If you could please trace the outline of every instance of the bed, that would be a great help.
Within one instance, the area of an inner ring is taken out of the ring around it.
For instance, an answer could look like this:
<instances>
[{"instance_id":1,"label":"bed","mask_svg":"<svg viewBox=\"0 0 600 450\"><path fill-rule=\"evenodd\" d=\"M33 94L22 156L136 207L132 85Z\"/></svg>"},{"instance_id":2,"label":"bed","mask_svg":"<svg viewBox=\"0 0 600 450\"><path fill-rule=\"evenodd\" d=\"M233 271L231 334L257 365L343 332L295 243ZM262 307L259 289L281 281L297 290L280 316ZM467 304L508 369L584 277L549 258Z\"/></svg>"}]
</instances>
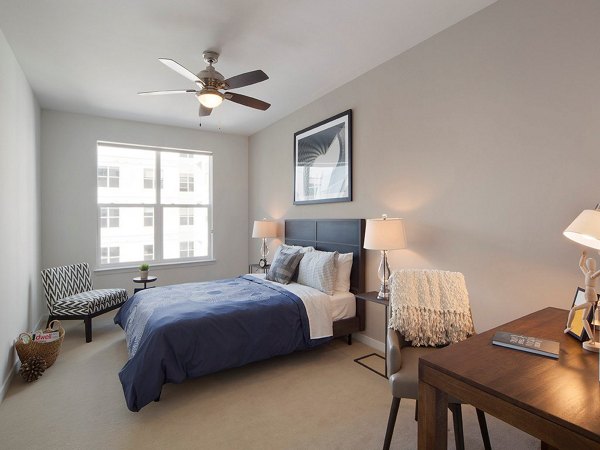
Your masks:
<instances>
[{"instance_id":1,"label":"bed","mask_svg":"<svg viewBox=\"0 0 600 450\"><path fill-rule=\"evenodd\" d=\"M269 281L255 275L244 275L239 277L211 282L191 283L160 287L139 291L126 302L115 317L115 322L125 330L129 359L119 374L128 408L134 412L159 399L164 383L180 383L189 378L193 378L276 356L312 348L337 337L347 336L350 345L352 333L364 330L365 316L364 302L340 293L330 296L303 285L283 285ZM285 243L329 252L352 253L352 270L350 274L350 291L356 293L364 291L364 219L334 219L312 220L299 219L285 221Z\"/></svg>"}]
</instances>

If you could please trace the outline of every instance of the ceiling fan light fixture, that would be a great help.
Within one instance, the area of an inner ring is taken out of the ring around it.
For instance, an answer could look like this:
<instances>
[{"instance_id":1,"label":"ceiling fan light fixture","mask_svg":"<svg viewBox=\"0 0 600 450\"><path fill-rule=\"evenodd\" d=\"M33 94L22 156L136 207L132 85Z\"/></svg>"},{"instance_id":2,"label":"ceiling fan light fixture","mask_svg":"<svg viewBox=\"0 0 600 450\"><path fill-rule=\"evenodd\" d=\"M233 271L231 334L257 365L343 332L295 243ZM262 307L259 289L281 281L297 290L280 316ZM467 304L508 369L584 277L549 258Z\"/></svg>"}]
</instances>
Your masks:
<instances>
[{"instance_id":1,"label":"ceiling fan light fixture","mask_svg":"<svg viewBox=\"0 0 600 450\"><path fill-rule=\"evenodd\" d=\"M211 109L216 107L220 105L223 101L223 97L221 93L214 89L204 88L198 95L198 99L201 104L206 107Z\"/></svg>"}]
</instances>

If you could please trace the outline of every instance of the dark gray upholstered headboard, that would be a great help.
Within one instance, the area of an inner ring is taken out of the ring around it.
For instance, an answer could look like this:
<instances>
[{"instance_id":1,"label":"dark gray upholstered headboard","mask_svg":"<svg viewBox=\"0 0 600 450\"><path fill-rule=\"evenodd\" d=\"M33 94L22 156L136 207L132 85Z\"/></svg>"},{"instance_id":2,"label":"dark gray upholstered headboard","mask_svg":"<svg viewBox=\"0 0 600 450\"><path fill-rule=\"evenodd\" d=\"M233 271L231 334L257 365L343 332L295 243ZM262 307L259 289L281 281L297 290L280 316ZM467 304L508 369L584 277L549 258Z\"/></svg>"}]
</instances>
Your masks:
<instances>
[{"instance_id":1,"label":"dark gray upholstered headboard","mask_svg":"<svg viewBox=\"0 0 600 450\"><path fill-rule=\"evenodd\" d=\"M289 245L312 246L317 250L326 251L337 251L341 253L354 253L353 264L350 278L351 284L351 292L355 294L365 292L365 270L366 260L363 246L365 227L365 219L293 219L285 221L285 243Z\"/></svg>"}]
</instances>

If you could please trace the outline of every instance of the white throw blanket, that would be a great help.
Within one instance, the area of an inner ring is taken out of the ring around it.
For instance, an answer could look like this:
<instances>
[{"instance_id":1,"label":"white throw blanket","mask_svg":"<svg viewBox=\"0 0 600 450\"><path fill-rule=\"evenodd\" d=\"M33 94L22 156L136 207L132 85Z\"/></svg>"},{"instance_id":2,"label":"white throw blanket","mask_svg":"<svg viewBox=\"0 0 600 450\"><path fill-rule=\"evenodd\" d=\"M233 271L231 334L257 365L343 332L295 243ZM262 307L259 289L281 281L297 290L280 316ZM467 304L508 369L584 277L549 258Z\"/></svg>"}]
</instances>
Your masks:
<instances>
[{"instance_id":1,"label":"white throw blanket","mask_svg":"<svg viewBox=\"0 0 600 450\"><path fill-rule=\"evenodd\" d=\"M389 326L402 334L406 340L411 341L413 346L433 346L446 344L463 340L474 333L474 329L465 281L462 273L436 270L420 270L408 269L394 272L390 279L391 285L390 296L391 316Z\"/></svg>"}]
</instances>

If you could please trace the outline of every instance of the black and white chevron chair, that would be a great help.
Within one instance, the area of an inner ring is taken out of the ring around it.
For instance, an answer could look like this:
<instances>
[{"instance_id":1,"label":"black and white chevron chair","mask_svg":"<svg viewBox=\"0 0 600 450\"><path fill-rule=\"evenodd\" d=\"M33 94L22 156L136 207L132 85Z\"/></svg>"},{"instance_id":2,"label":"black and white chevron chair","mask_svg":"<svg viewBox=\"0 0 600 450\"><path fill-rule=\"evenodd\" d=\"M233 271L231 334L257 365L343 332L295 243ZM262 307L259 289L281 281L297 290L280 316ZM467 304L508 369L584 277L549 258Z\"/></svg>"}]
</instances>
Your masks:
<instances>
[{"instance_id":1,"label":"black and white chevron chair","mask_svg":"<svg viewBox=\"0 0 600 450\"><path fill-rule=\"evenodd\" d=\"M49 312L48 325L53 319L66 320L72 319L84 320L85 328L86 342L92 342L92 330L91 319L99 315L119 307L127 300L128 296L126 289L103 289L93 290L88 263L70 265L45 269L41 273L43 286Z\"/></svg>"}]
</instances>

